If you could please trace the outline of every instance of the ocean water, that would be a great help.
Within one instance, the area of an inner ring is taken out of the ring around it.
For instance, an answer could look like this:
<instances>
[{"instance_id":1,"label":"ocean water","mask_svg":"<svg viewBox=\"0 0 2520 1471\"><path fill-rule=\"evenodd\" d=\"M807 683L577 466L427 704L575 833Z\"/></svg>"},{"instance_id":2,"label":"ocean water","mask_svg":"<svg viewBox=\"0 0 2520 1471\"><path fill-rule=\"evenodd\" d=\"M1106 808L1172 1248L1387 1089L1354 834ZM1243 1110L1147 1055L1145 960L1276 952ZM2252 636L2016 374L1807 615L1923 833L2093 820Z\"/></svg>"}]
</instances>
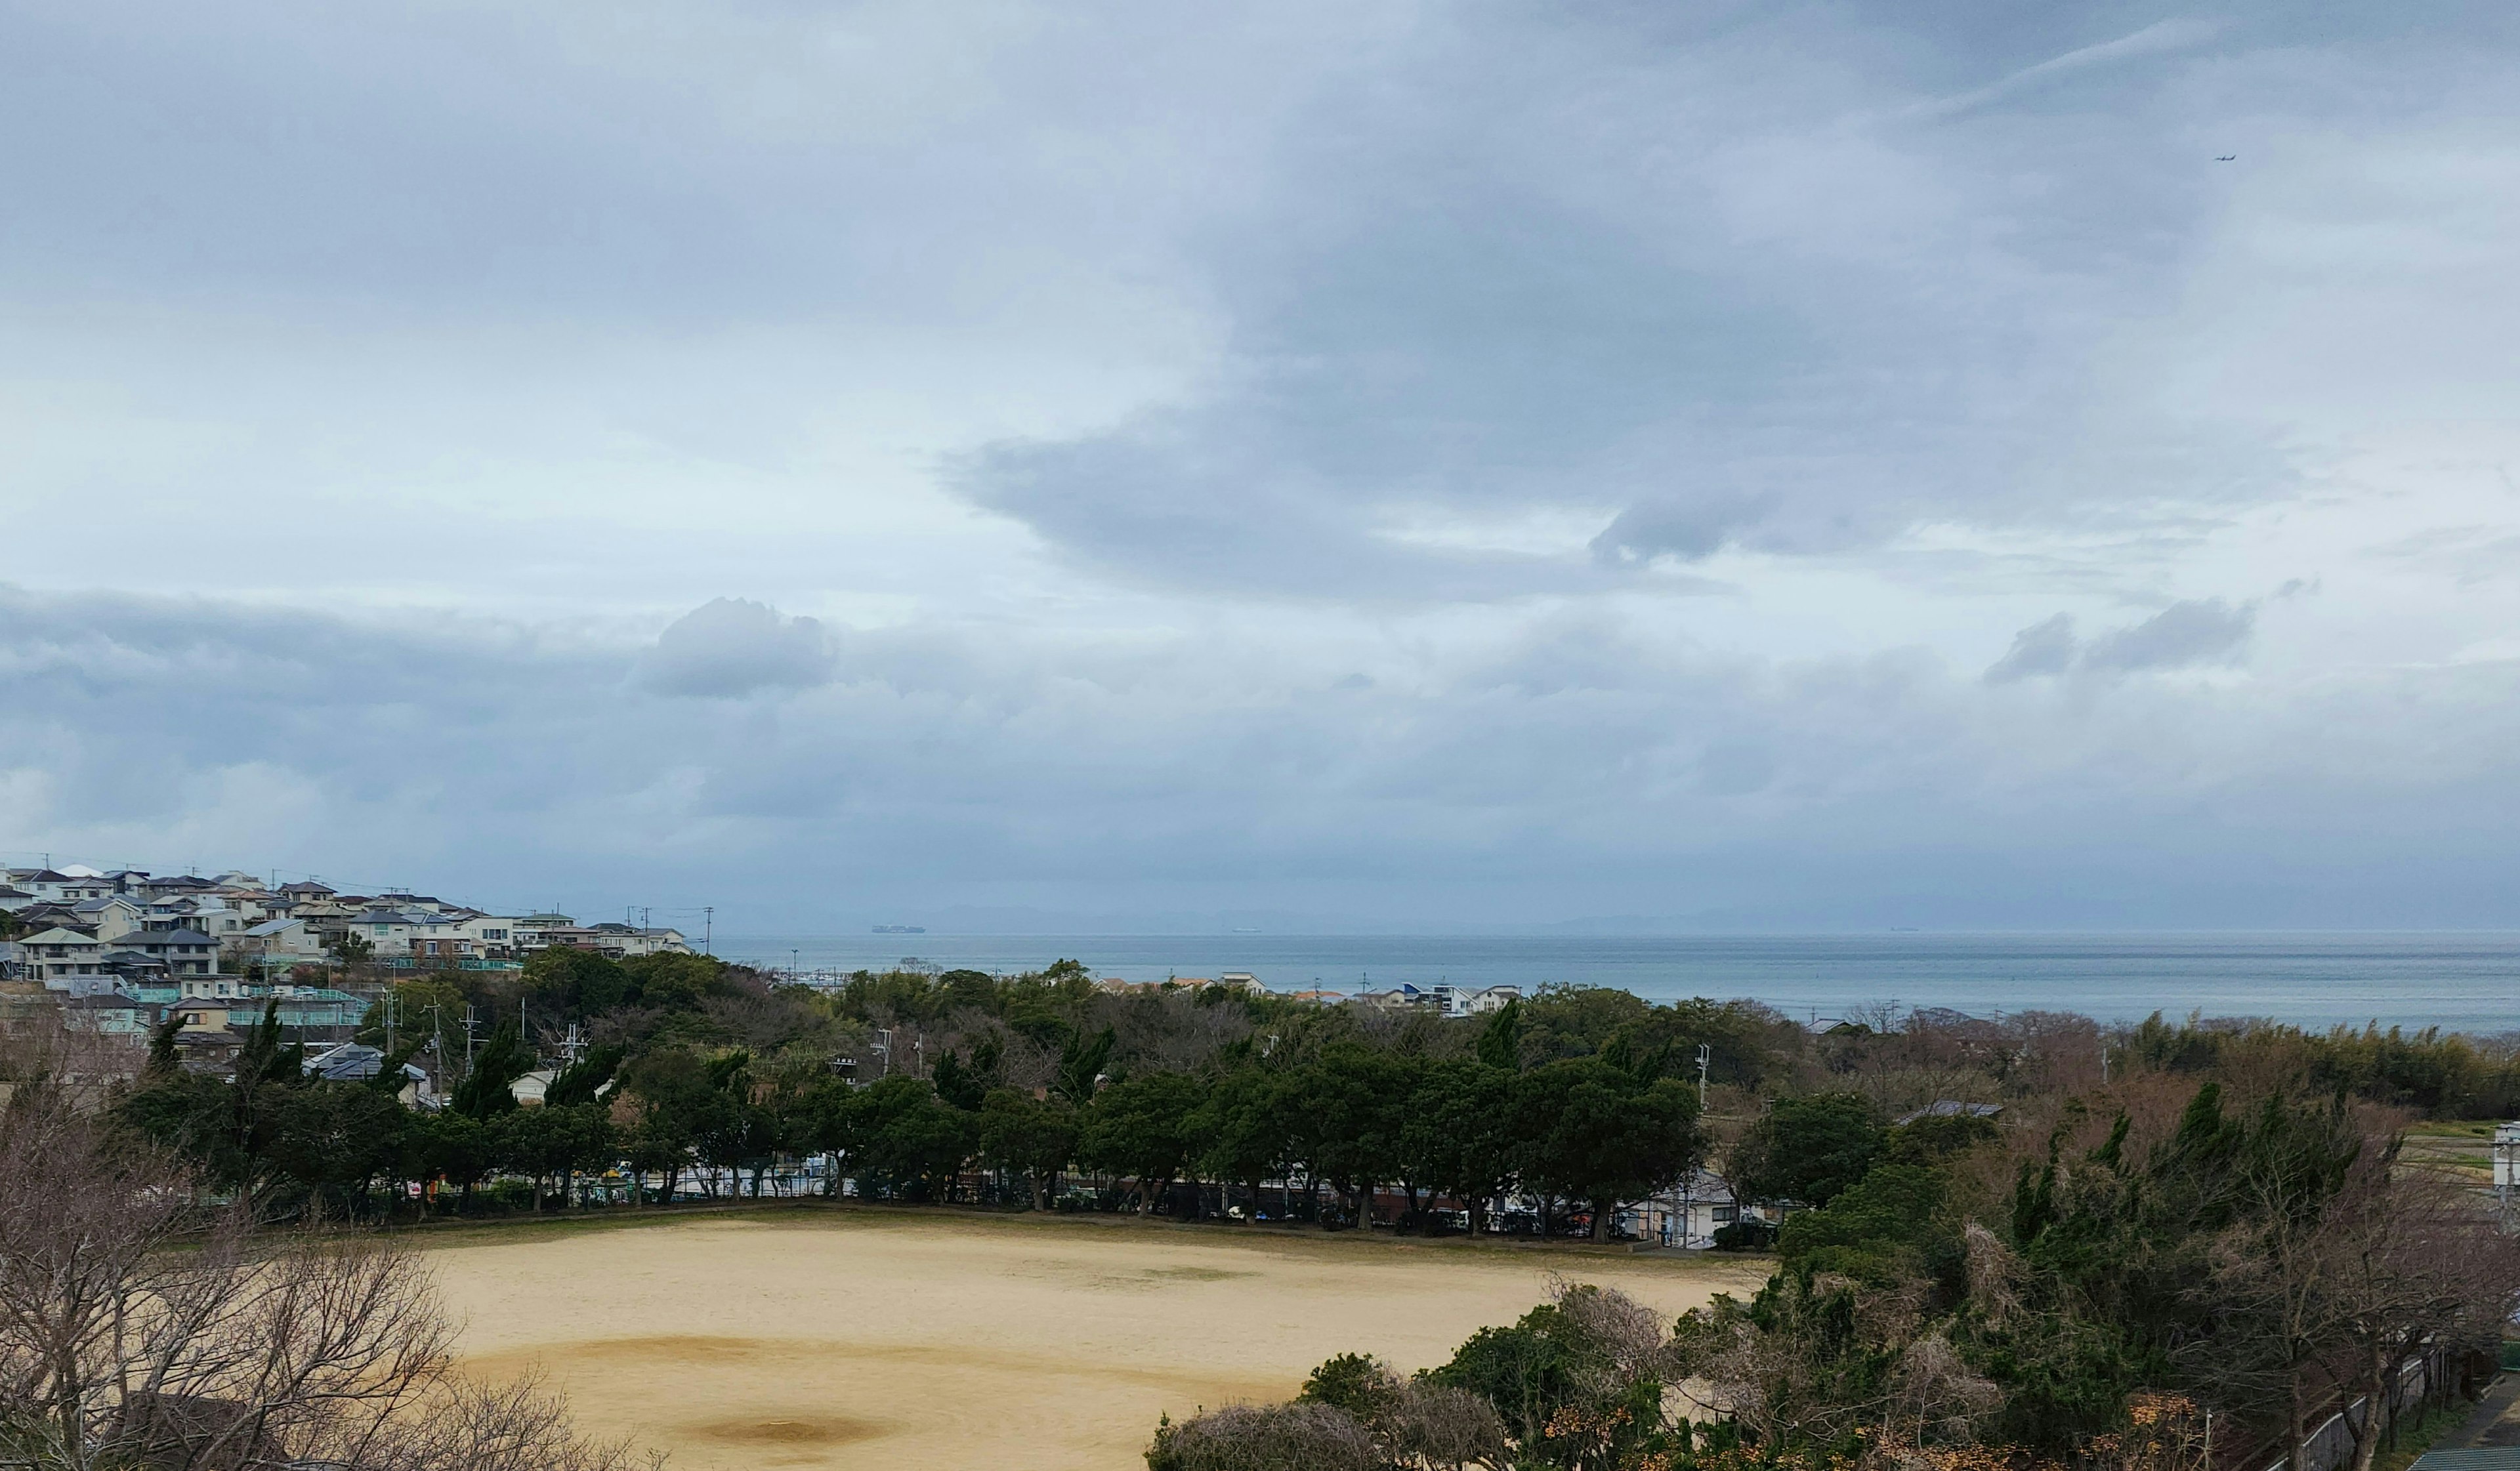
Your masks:
<instances>
[{"instance_id":1,"label":"ocean water","mask_svg":"<svg viewBox=\"0 0 2520 1471\"><path fill-rule=\"evenodd\" d=\"M1552 981L1622 988L1654 1001L1752 998L1794 1015L1824 1020L1872 1003L1944 1007L1980 1016L2034 1009L2074 1011L2116 1022L2149 1015L2263 1016L2314 1027L2369 1022L2491 1034L2520 1030L2520 932L2519 933L1877 934L1851 936L1570 937L1539 936L983 936L877 934L717 937L717 954L769 968L834 973L912 960L1008 973L1037 969L1061 957L1081 960L1097 975L1139 981L1246 970L1275 991L1385 989L1405 983L1538 987Z\"/></svg>"}]
</instances>

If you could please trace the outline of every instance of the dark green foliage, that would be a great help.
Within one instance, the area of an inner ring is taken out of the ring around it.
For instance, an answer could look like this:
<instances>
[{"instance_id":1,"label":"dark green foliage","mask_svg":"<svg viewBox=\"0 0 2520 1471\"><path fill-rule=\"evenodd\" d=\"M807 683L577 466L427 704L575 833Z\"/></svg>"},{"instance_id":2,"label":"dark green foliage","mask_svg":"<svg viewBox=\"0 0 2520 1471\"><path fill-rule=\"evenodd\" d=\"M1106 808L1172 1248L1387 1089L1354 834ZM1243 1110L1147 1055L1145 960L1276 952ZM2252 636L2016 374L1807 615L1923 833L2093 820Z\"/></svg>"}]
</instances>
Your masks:
<instances>
[{"instance_id":1,"label":"dark green foliage","mask_svg":"<svg viewBox=\"0 0 2520 1471\"><path fill-rule=\"evenodd\" d=\"M558 1073L546 1089L545 1106L565 1107L595 1102L621 1065L627 1049L616 1044L591 1048L584 1057Z\"/></svg>"},{"instance_id":2,"label":"dark green foliage","mask_svg":"<svg viewBox=\"0 0 2520 1471\"><path fill-rule=\"evenodd\" d=\"M1731 1183L1746 1200L1786 1201L1821 1207L1864 1177L1885 1144L1885 1132L1871 1101L1852 1092L1827 1092L1777 1100L1748 1130L1731 1153Z\"/></svg>"},{"instance_id":3,"label":"dark green foliage","mask_svg":"<svg viewBox=\"0 0 2520 1471\"><path fill-rule=\"evenodd\" d=\"M1636 1340L1635 1329L1657 1344L1663 1335L1639 1305L1591 1285L1561 1288L1554 1302L1536 1307L1510 1326L1482 1328L1462 1344L1449 1362L1424 1376L1433 1386L1469 1393L1493 1408L1519 1455L1517 1464L1532 1466L1629 1465L1651 1453L1679 1449L1661 1430L1665 1358L1659 1347Z\"/></svg>"},{"instance_id":4,"label":"dark green foliage","mask_svg":"<svg viewBox=\"0 0 2520 1471\"><path fill-rule=\"evenodd\" d=\"M512 1091L515 1083L536 1067L539 1058L523 1039L517 1022L502 1022L476 1053L468 1073L452 1092L448 1106L474 1119L486 1120L518 1106Z\"/></svg>"},{"instance_id":5,"label":"dark green foliage","mask_svg":"<svg viewBox=\"0 0 2520 1471\"><path fill-rule=\"evenodd\" d=\"M1920 1117L1888 1131L1879 1158L1884 1162L1932 1166L2000 1139L2002 1130L1994 1119L1970 1114Z\"/></svg>"},{"instance_id":6,"label":"dark green foliage","mask_svg":"<svg viewBox=\"0 0 2520 1471\"><path fill-rule=\"evenodd\" d=\"M355 1215L366 1209L371 1183L395 1175L410 1152L415 1124L389 1092L363 1083L322 1081L305 1075L303 1047L285 1041L274 1001L238 1050L230 1079L189 1070L175 1057L175 1031L162 1027L153 1038L151 1064L113 1103L114 1117L138 1136L190 1161L209 1188L247 1195L267 1211Z\"/></svg>"},{"instance_id":7,"label":"dark green foliage","mask_svg":"<svg viewBox=\"0 0 2520 1471\"><path fill-rule=\"evenodd\" d=\"M1859 1183L1834 1195L1826 1207L1789 1214L1778 1234L1777 1247L1787 1268L1804 1272L1818 1270L1844 1274L1876 1285L1889 1285L1906 1278L1928 1276L1932 1268L1948 1270L1958 1261L1957 1224L1944 1219L1949 1188L1940 1175L1925 1166L1900 1163L1877 1164Z\"/></svg>"},{"instance_id":8,"label":"dark green foliage","mask_svg":"<svg viewBox=\"0 0 2520 1471\"><path fill-rule=\"evenodd\" d=\"M1048 1193L1056 1177L1075 1154L1078 1135L1076 1111L1062 1098L1038 1099L1007 1088L990 1092L979 1109L977 1140L982 1157L993 1166L1018 1174L1026 1181L1035 1210L1049 1208Z\"/></svg>"},{"instance_id":9,"label":"dark green foliage","mask_svg":"<svg viewBox=\"0 0 2520 1471\"><path fill-rule=\"evenodd\" d=\"M932 1200L949 1199L954 1176L977 1148L977 1122L972 1113L947 1105L924 1080L895 1075L851 1092L845 1099L832 1132L849 1156L850 1167L867 1194Z\"/></svg>"},{"instance_id":10,"label":"dark green foliage","mask_svg":"<svg viewBox=\"0 0 2520 1471\"><path fill-rule=\"evenodd\" d=\"M1290 1112L1282 1106L1286 1087L1282 1076L1254 1065L1232 1069L1216 1082L1188 1125L1191 1134L1200 1144L1196 1159L1199 1172L1207 1178L1244 1184L1248 1191L1248 1212L1254 1218L1259 1214L1259 1181L1282 1172L1290 1158L1293 1136Z\"/></svg>"},{"instance_id":11,"label":"dark green foliage","mask_svg":"<svg viewBox=\"0 0 2520 1471\"><path fill-rule=\"evenodd\" d=\"M1476 1049L1477 1060L1487 1067L1502 1071L1517 1071L1521 1065L1522 1020L1522 1002L1513 998L1492 1014L1479 1035Z\"/></svg>"},{"instance_id":12,"label":"dark green foliage","mask_svg":"<svg viewBox=\"0 0 2520 1471\"><path fill-rule=\"evenodd\" d=\"M607 1108L591 1103L521 1108L498 1116L486 1125L484 1142L490 1162L500 1169L533 1181L533 1206L541 1210L547 1181L558 1181L564 1200L573 1175L605 1169L618 1156L617 1140Z\"/></svg>"},{"instance_id":13,"label":"dark green foliage","mask_svg":"<svg viewBox=\"0 0 2520 1471\"><path fill-rule=\"evenodd\" d=\"M1395 1377L1388 1367L1371 1355L1341 1354L1322 1363L1309 1375L1297 1398L1328 1404L1349 1413L1364 1423L1375 1419L1390 1401Z\"/></svg>"},{"instance_id":14,"label":"dark green foliage","mask_svg":"<svg viewBox=\"0 0 2520 1471\"><path fill-rule=\"evenodd\" d=\"M1755 1218L1744 1217L1719 1226L1710 1234L1713 1248L1720 1251L1736 1252L1764 1251L1774 1249L1779 1232L1775 1225Z\"/></svg>"},{"instance_id":15,"label":"dark green foliage","mask_svg":"<svg viewBox=\"0 0 2520 1471\"><path fill-rule=\"evenodd\" d=\"M1575 1401L1580 1393L1580 1376L1587 1363L1585 1349L1556 1306L1546 1305L1533 1310L1511 1326L1481 1328L1460 1347L1453 1359L1430 1375L1436 1382L1477 1394L1495 1406L1518 1444L1537 1445L1552 1411Z\"/></svg>"},{"instance_id":16,"label":"dark green foliage","mask_svg":"<svg viewBox=\"0 0 2520 1471\"><path fill-rule=\"evenodd\" d=\"M523 984L536 1004L573 1019L608 1011L631 999L632 980L620 961L596 953L562 945L553 945L536 952L527 958L522 975Z\"/></svg>"},{"instance_id":17,"label":"dark green foliage","mask_svg":"<svg viewBox=\"0 0 2520 1471\"><path fill-rule=\"evenodd\" d=\"M1606 1238L1609 1213L1619 1202L1642 1197L1676 1181L1698 1163L1702 1151L1693 1091L1669 1078L1644 1082L1633 1071L1601 1058L1573 1058L1548 1064L1516 1077L1511 1106L1518 1137L1517 1174L1528 1189L1583 1204L1594 1213L1594 1236Z\"/></svg>"},{"instance_id":18,"label":"dark green foliage","mask_svg":"<svg viewBox=\"0 0 2520 1471\"><path fill-rule=\"evenodd\" d=\"M949 1051L940 1058L934 1070L933 1083L937 1095L952 1106L968 1111L977 1111L986 1095L1002 1083L1003 1047L995 1037L986 1037L973 1044L968 1063L958 1052Z\"/></svg>"},{"instance_id":19,"label":"dark green foliage","mask_svg":"<svg viewBox=\"0 0 2520 1471\"><path fill-rule=\"evenodd\" d=\"M1116 1043L1116 1028L1106 1026L1089 1039L1080 1034L1070 1034L1065 1041L1052 1089L1070 1105L1082 1106L1093 1098Z\"/></svg>"},{"instance_id":20,"label":"dark green foliage","mask_svg":"<svg viewBox=\"0 0 2520 1471\"><path fill-rule=\"evenodd\" d=\"M1114 1083L1102 1090L1082 1113L1077 1158L1089 1167L1139 1181L1142 1210L1151 1210L1165 1188L1182 1176L1197 1147L1192 1124L1204 1100L1205 1089L1199 1080L1183 1072L1159 1072Z\"/></svg>"}]
</instances>

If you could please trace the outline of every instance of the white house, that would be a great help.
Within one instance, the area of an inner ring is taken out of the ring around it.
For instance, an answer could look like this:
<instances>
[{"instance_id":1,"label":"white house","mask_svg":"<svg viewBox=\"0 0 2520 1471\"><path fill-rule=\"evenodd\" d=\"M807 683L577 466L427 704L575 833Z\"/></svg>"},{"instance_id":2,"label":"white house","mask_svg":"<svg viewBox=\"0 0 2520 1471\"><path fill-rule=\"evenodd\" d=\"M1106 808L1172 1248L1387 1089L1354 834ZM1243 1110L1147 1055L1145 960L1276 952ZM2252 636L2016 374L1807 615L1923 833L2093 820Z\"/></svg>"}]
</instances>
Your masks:
<instances>
[{"instance_id":1,"label":"white house","mask_svg":"<svg viewBox=\"0 0 2520 1471\"><path fill-rule=\"evenodd\" d=\"M620 958L665 953L690 954L690 948L682 933L668 927L642 927L608 922L590 926L594 949Z\"/></svg>"},{"instance_id":2,"label":"white house","mask_svg":"<svg viewBox=\"0 0 2520 1471\"><path fill-rule=\"evenodd\" d=\"M1718 1176L1700 1169L1665 1192L1641 1203L1625 1214L1624 1223L1635 1235L1672 1247L1701 1249L1712 1246L1714 1231L1740 1219L1741 1209L1730 1188Z\"/></svg>"},{"instance_id":3,"label":"white house","mask_svg":"<svg viewBox=\"0 0 2520 1471\"><path fill-rule=\"evenodd\" d=\"M371 906L343 920L340 928L369 942L378 958L452 958L470 953L471 945L458 925L439 914Z\"/></svg>"},{"instance_id":4,"label":"white house","mask_svg":"<svg viewBox=\"0 0 2520 1471\"><path fill-rule=\"evenodd\" d=\"M77 930L55 926L24 937L18 943L29 977L43 981L49 989L68 991L72 977L100 975L99 961L105 946L94 936Z\"/></svg>"},{"instance_id":5,"label":"white house","mask_svg":"<svg viewBox=\"0 0 2520 1471\"><path fill-rule=\"evenodd\" d=\"M513 916L494 915L467 910L449 914L459 935L471 941L478 954L505 958L517 947L516 926L518 922Z\"/></svg>"}]
</instances>

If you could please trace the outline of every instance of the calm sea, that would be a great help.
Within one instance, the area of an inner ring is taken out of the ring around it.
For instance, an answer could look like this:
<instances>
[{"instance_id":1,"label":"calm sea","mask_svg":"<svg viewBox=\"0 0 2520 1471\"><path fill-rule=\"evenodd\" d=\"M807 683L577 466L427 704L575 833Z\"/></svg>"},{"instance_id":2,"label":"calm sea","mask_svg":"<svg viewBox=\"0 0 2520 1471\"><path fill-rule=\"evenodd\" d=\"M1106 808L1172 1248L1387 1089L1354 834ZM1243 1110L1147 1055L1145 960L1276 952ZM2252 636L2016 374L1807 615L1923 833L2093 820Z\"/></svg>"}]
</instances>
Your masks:
<instances>
[{"instance_id":1,"label":"calm sea","mask_svg":"<svg viewBox=\"0 0 2520 1471\"><path fill-rule=\"evenodd\" d=\"M717 937L719 955L768 967L835 973L910 960L1013 974L1071 957L1101 975L1141 981L1246 970L1274 990L1388 988L1402 983L1516 984L1528 990L1552 981L1618 987L1658 1002L1689 997L1755 999L1799 1016L1828 1018L1868 1003L1947 1007L1978 1015L2032 1009L2071 1010L2109 1020L2138 1020L2147 1014L2270 1017L2311 1026L2369 1022L2492 1034L2520 1029L2520 933L2058 935L1897 933L1860 936L1601 937L814 935Z\"/></svg>"}]
</instances>

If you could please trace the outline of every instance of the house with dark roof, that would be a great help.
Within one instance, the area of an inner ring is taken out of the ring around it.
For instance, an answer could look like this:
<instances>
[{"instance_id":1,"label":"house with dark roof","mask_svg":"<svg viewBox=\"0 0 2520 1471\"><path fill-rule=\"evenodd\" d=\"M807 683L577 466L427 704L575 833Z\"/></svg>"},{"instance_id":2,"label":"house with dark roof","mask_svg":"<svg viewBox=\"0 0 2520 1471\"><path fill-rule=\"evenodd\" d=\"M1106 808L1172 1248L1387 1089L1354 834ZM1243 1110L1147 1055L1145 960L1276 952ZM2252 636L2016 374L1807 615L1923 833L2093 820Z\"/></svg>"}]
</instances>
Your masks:
<instances>
[{"instance_id":1,"label":"house with dark roof","mask_svg":"<svg viewBox=\"0 0 2520 1471\"><path fill-rule=\"evenodd\" d=\"M132 1037L144 1036L161 1020L161 1007L121 993L107 992L65 998L61 1003L64 1026L70 1031Z\"/></svg>"},{"instance_id":2,"label":"house with dark roof","mask_svg":"<svg viewBox=\"0 0 2520 1471\"><path fill-rule=\"evenodd\" d=\"M100 962L104 947L92 933L61 926L51 926L23 936L18 943L29 978L43 981L49 989L68 991L72 978L103 975Z\"/></svg>"},{"instance_id":3,"label":"house with dark roof","mask_svg":"<svg viewBox=\"0 0 2520 1471\"><path fill-rule=\"evenodd\" d=\"M112 943L119 950L134 952L161 961L170 976L205 976L215 972L218 947L211 936L197 930L170 929L166 930L142 930L117 937Z\"/></svg>"},{"instance_id":4,"label":"house with dark roof","mask_svg":"<svg viewBox=\"0 0 2520 1471\"><path fill-rule=\"evenodd\" d=\"M110 941L144 927L144 912L141 906L119 895L80 901L70 908L76 926L93 930L100 939Z\"/></svg>"}]
</instances>

